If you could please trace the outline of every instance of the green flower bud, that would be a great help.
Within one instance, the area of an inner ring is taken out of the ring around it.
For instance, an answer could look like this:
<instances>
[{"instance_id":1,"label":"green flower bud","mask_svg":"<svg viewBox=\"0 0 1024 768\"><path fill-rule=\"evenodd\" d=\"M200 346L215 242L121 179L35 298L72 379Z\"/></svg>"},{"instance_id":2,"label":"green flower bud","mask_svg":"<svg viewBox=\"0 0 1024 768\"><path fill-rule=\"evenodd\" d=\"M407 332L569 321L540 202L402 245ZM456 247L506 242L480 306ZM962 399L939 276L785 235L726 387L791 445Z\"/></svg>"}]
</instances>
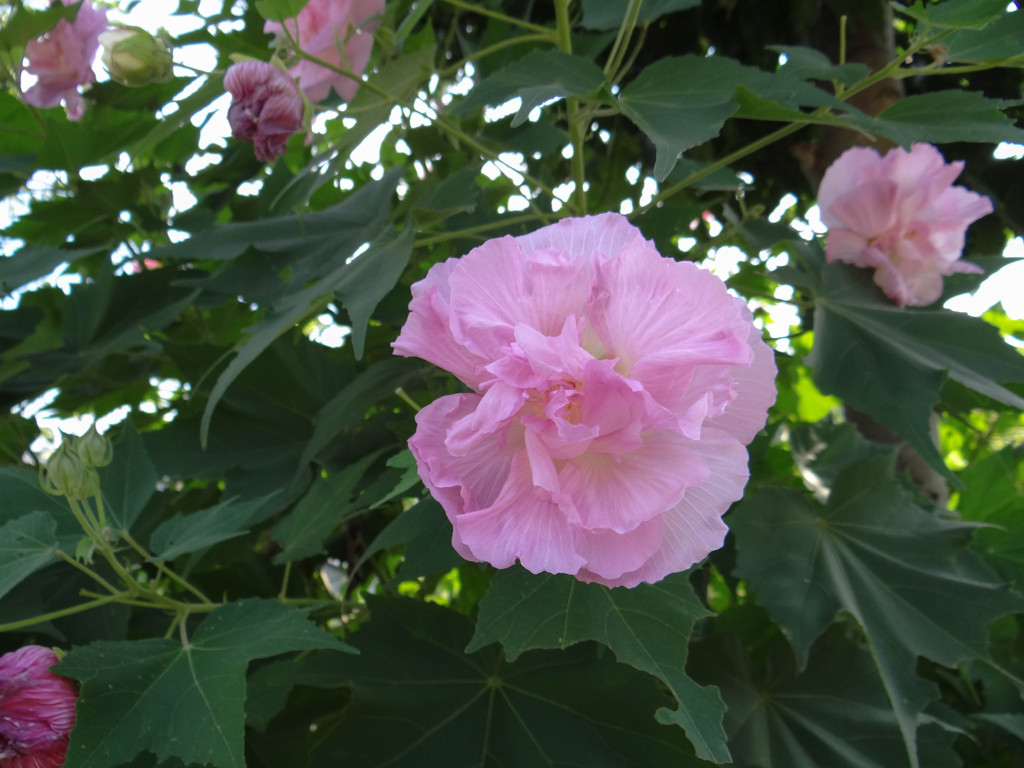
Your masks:
<instances>
[{"instance_id":1,"label":"green flower bud","mask_svg":"<svg viewBox=\"0 0 1024 768\"><path fill-rule=\"evenodd\" d=\"M87 465L77 454L70 439L66 438L48 460L45 467L45 480L41 479L43 490L52 495L61 495L76 499L85 499L99 488L98 475L95 470Z\"/></svg>"},{"instance_id":2,"label":"green flower bud","mask_svg":"<svg viewBox=\"0 0 1024 768\"><path fill-rule=\"evenodd\" d=\"M99 39L104 48L102 60L112 79L119 83L131 87L141 86L154 82L162 82L170 79L172 72L172 55L164 41L137 27L121 27L100 34Z\"/></svg>"},{"instance_id":3,"label":"green flower bud","mask_svg":"<svg viewBox=\"0 0 1024 768\"><path fill-rule=\"evenodd\" d=\"M77 439L74 447L78 455L89 467L105 467L112 461L113 451L110 440L97 432L94 423L86 433Z\"/></svg>"}]
</instances>

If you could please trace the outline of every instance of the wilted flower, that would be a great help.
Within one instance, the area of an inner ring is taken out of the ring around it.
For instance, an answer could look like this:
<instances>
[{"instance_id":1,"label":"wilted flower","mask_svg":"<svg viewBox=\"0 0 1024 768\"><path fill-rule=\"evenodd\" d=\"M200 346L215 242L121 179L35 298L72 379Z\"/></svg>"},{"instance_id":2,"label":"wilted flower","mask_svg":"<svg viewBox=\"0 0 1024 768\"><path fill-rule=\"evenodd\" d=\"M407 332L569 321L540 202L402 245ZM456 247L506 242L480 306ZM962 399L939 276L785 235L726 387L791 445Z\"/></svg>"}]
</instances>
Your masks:
<instances>
[{"instance_id":1,"label":"wilted flower","mask_svg":"<svg viewBox=\"0 0 1024 768\"><path fill-rule=\"evenodd\" d=\"M72 682L51 672L49 668L58 662L56 654L50 649L38 646L28 646L0 657L0 764L6 768L58 768L63 765L68 744L68 735L74 723L77 692Z\"/></svg>"},{"instance_id":2,"label":"wilted flower","mask_svg":"<svg viewBox=\"0 0 1024 768\"><path fill-rule=\"evenodd\" d=\"M422 478L453 524L453 546L466 558L508 568L517 559L531 572L567 573L611 586L634 586L685 569L721 545L727 530L720 516L741 496L748 477L746 445L762 427L775 396L773 358L742 301L729 295L720 279L694 265L663 258L622 215L605 214L561 221L525 236L492 239L463 257L435 265L413 289L410 316L394 346L397 354L419 356L451 371L474 391L440 398L417 414L418 430L410 442Z\"/></svg>"},{"instance_id":3,"label":"wilted flower","mask_svg":"<svg viewBox=\"0 0 1024 768\"><path fill-rule=\"evenodd\" d=\"M98 38L104 49L102 60L111 78L117 82L130 87L142 86L154 82L167 81L172 76L173 62L171 53L165 43L144 30L134 27L121 27L101 33Z\"/></svg>"},{"instance_id":4,"label":"wilted flower","mask_svg":"<svg viewBox=\"0 0 1024 768\"><path fill-rule=\"evenodd\" d=\"M310 0L294 19L285 20L284 25L301 50L333 65L347 68L354 74L361 75L369 62L373 43L372 31L379 25L379 16L384 13L385 0ZM344 101L352 100L358 89L358 82L308 60L301 60L290 70L311 102L318 102L328 97L331 87ZM264 28L265 32L279 34L284 30L280 22L267 21Z\"/></svg>"},{"instance_id":5,"label":"wilted flower","mask_svg":"<svg viewBox=\"0 0 1024 768\"><path fill-rule=\"evenodd\" d=\"M227 70L224 80L225 89L232 94L233 100L228 115L234 138L253 142L257 158L268 163L285 152L288 137L300 129L303 122L303 103L302 96L292 78L279 68L261 61L247 61L234 64Z\"/></svg>"},{"instance_id":6,"label":"wilted flower","mask_svg":"<svg viewBox=\"0 0 1024 768\"><path fill-rule=\"evenodd\" d=\"M940 152L931 144L915 143L909 151L894 147L884 157L872 148L858 147L847 150L826 171L817 194L822 220L829 229L826 253L828 262L841 261L875 270L874 281L897 305L925 306L937 300L942 292L942 277L957 272L983 272L977 265L961 261L966 229L972 222L994 210L989 198L951 184L965 167L961 161L946 164Z\"/></svg>"},{"instance_id":7,"label":"wilted flower","mask_svg":"<svg viewBox=\"0 0 1024 768\"><path fill-rule=\"evenodd\" d=\"M27 103L43 108L56 107L63 99L69 120L79 120L83 112L82 99L77 87L94 81L92 64L99 46L98 37L106 26L106 11L95 8L88 0L83 0L73 21L60 20L56 27L40 38L29 42L25 50L28 63L25 70L39 78L23 95ZM73 5L77 0L62 0L64 5Z\"/></svg>"}]
</instances>

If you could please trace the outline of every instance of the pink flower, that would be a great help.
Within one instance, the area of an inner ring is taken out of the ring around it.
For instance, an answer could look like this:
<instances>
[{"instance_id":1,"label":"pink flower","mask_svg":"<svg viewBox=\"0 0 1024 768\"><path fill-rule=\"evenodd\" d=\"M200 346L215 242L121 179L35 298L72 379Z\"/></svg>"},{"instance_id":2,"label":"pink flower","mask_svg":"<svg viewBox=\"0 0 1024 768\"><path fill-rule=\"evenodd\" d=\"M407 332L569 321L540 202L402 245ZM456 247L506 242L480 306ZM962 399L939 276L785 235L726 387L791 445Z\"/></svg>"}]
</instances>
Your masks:
<instances>
[{"instance_id":1,"label":"pink flower","mask_svg":"<svg viewBox=\"0 0 1024 768\"><path fill-rule=\"evenodd\" d=\"M75 721L75 706L77 691L72 682L49 671L50 667L59 662L56 654L50 649L38 646L28 646L0 657L0 764L6 768L58 768L63 765L68 744L68 735Z\"/></svg>"},{"instance_id":2,"label":"pink flower","mask_svg":"<svg viewBox=\"0 0 1024 768\"><path fill-rule=\"evenodd\" d=\"M99 47L98 37L106 25L106 11L98 9L84 0L73 22L60 20L55 28L40 38L29 42L25 49L28 63L25 69L39 79L23 95L27 103L42 108L56 107L63 100L66 106L68 119L76 121L81 118L83 111L82 99L77 86L89 84L95 79L92 64ZM62 0L64 5L72 5L77 0Z\"/></svg>"},{"instance_id":3,"label":"pink flower","mask_svg":"<svg viewBox=\"0 0 1024 768\"><path fill-rule=\"evenodd\" d=\"M822 221L829 227L826 261L841 261L875 270L874 281L897 305L925 306L937 300L942 292L942 276L960 272L983 272L976 265L959 261L964 247L965 231L972 222L994 210L988 198L952 184L963 168L963 162L946 163L938 150L930 144L915 143L909 152L897 147L883 157L872 148L856 147L845 151L827 170L820 185L818 198Z\"/></svg>"},{"instance_id":4,"label":"pink flower","mask_svg":"<svg viewBox=\"0 0 1024 768\"><path fill-rule=\"evenodd\" d=\"M224 80L225 89L234 97L228 114L233 136L238 139L253 142L257 158L268 163L285 152L288 137L300 129L303 122L303 100L294 80L279 68L261 61L246 61L234 64L227 70Z\"/></svg>"},{"instance_id":5,"label":"pink flower","mask_svg":"<svg viewBox=\"0 0 1024 768\"><path fill-rule=\"evenodd\" d=\"M310 0L295 18L286 20L284 25L303 52L337 66L346 68L356 75L361 75L369 62L373 43L372 31L379 25L379 18L384 12L385 0ZM327 98L332 87L343 100L349 101L355 96L359 85L356 81L310 61L302 60L290 70L311 102L319 102ZM264 27L264 32L278 34L282 33L282 23L267 20Z\"/></svg>"},{"instance_id":6,"label":"pink flower","mask_svg":"<svg viewBox=\"0 0 1024 768\"><path fill-rule=\"evenodd\" d=\"M418 430L409 443L422 478L453 524L453 545L463 557L505 568L518 559L531 572L565 573L611 586L635 586L687 568L721 546L727 530L720 517L742 494L748 475L746 445L762 427L775 396L773 359L742 300L729 296L721 280L691 264L663 258L624 217L611 214L563 220L525 236L493 239L460 258L435 265L413 288L410 316L394 346L396 354L421 357L452 372L474 391L438 398L417 415Z\"/></svg>"}]
</instances>

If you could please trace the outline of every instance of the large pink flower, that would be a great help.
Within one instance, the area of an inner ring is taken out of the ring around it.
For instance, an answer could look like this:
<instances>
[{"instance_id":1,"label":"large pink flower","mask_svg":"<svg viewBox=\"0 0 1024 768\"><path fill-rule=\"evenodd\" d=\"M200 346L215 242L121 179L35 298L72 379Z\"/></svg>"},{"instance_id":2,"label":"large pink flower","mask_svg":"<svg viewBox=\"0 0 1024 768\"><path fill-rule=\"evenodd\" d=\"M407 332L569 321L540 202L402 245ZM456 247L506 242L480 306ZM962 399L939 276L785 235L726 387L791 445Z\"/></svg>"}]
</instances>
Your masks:
<instances>
[{"instance_id":1,"label":"large pink flower","mask_svg":"<svg viewBox=\"0 0 1024 768\"><path fill-rule=\"evenodd\" d=\"M46 108L58 106L63 99L69 120L79 120L83 112L82 99L77 87L91 83L95 79L92 64L99 47L98 36L106 27L106 10L96 9L88 0L84 0L73 22L61 20L53 30L27 44L25 51L28 62L25 70L39 78L24 94L25 101L37 107ZM62 0L64 5L73 5L77 0Z\"/></svg>"},{"instance_id":2,"label":"large pink flower","mask_svg":"<svg viewBox=\"0 0 1024 768\"><path fill-rule=\"evenodd\" d=\"M505 568L518 559L531 572L567 573L611 586L634 586L685 569L721 545L727 530L720 517L741 496L748 477L746 445L762 427L775 396L773 359L742 301L729 295L720 279L694 265L663 258L622 215L605 214L561 221L525 236L493 239L460 258L435 265L414 288L410 316L394 346L397 355L419 356L452 372L474 391L440 398L417 414L418 431L409 442L421 476L454 525L453 545L463 557Z\"/></svg>"},{"instance_id":3,"label":"large pink flower","mask_svg":"<svg viewBox=\"0 0 1024 768\"><path fill-rule=\"evenodd\" d=\"M225 89L234 97L228 115L234 138L253 142L256 156L264 162L270 162L285 152L287 139L302 127L304 105L298 88L289 74L275 66L261 61L245 61L229 66L224 79Z\"/></svg>"},{"instance_id":4,"label":"large pink flower","mask_svg":"<svg viewBox=\"0 0 1024 768\"><path fill-rule=\"evenodd\" d=\"M897 305L925 306L937 300L942 292L942 277L957 272L982 272L976 265L961 260L967 226L993 210L990 199L952 184L963 168L963 162L945 163L938 149L929 144L915 143L909 152L898 147L881 156L875 149L856 147L845 151L827 170L820 185L818 198L822 220L829 229L826 253L828 262L841 261L875 270L874 281Z\"/></svg>"},{"instance_id":5,"label":"large pink flower","mask_svg":"<svg viewBox=\"0 0 1024 768\"><path fill-rule=\"evenodd\" d=\"M310 0L295 18L286 20L284 25L304 52L336 66L347 68L356 75L362 74L369 62L373 43L372 31L379 25L379 18L384 12L385 0ZM328 97L331 87L344 101L352 100L358 89L358 82L313 62L302 60L290 70L311 102L319 102ZM279 34L283 31L280 22L266 21L264 32Z\"/></svg>"},{"instance_id":6,"label":"large pink flower","mask_svg":"<svg viewBox=\"0 0 1024 768\"><path fill-rule=\"evenodd\" d=\"M68 735L75 721L76 689L72 682L49 671L58 660L56 654L50 649L38 646L28 646L0 657L0 764L6 768L58 768L63 765L68 744Z\"/></svg>"}]
</instances>

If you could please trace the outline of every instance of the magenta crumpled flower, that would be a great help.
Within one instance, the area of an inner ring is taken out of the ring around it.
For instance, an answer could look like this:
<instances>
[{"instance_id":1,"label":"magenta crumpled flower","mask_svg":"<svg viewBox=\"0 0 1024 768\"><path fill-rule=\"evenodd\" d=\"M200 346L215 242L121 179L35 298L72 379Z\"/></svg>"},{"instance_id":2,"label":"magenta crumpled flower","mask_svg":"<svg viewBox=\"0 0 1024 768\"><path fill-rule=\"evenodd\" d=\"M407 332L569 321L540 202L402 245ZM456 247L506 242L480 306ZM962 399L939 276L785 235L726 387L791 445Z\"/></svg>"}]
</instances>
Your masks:
<instances>
[{"instance_id":1,"label":"magenta crumpled flower","mask_svg":"<svg viewBox=\"0 0 1024 768\"><path fill-rule=\"evenodd\" d=\"M63 765L68 744L68 735L75 721L76 688L71 681L51 672L49 668L59 661L52 649L39 646L28 646L0 657L0 764L5 768L58 768Z\"/></svg>"},{"instance_id":2,"label":"magenta crumpled flower","mask_svg":"<svg viewBox=\"0 0 1024 768\"><path fill-rule=\"evenodd\" d=\"M269 163L285 152L287 139L301 128L303 123L303 99L294 81L285 71L262 61L246 61L231 65L225 74L224 87L234 97L228 115L234 138L253 142L257 158Z\"/></svg>"},{"instance_id":3,"label":"magenta crumpled flower","mask_svg":"<svg viewBox=\"0 0 1024 768\"><path fill-rule=\"evenodd\" d=\"M610 586L635 586L686 569L722 545L727 529L720 517L741 496L749 474L746 446L761 428L776 394L774 356L761 338L743 301L729 295L720 279L694 265L665 258L622 215L610 214L563 220L525 236L493 239L460 257L436 265L413 288L410 316L393 346L397 354L420 357L455 373L473 392L442 397L417 413L418 430L409 442L421 477L453 525L453 546L464 558L506 568L518 560L531 572L565 573Z\"/></svg>"},{"instance_id":4,"label":"magenta crumpled flower","mask_svg":"<svg viewBox=\"0 0 1024 768\"><path fill-rule=\"evenodd\" d=\"M899 306L925 306L937 300L942 292L943 276L959 272L982 273L978 266L960 260L964 246L966 229L974 221L994 210L989 198L952 184L965 166L961 161L946 163L936 146L915 142L909 152L901 148L894 148L883 157L872 148L857 147L847 150L826 170L817 195L822 220L829 230L826 252L827 262L840 261L875 270L873 281Z\"/></svg>"},{"instance_id":5,"label":"magenta crumpled flower","mask_svg":"<svg viewBox=\"0 0 1024 768\"><path fill-rule=\"evenodd\" d=\"M369 62L373 44L372 32L379 24L379 18L384 12L385 0L310 0L294 19L285 20L284 25L303 51L331 64L349 69L353 74L361 75ZM290 70L309 100L315 103L327 98L332 87L343 100L349 101L356 95L359 82L312 62L303 59ZM284 30L280 22L266 21L264 29L268 33L279 34Z\"/></svg>"},{"instance_id":6,"label":"magenta crumpled flower","mask_svg":"<svg viewBox=\"0 0 1024 768\"><path fill-rule=\"evenodd\" d=\"M38 39L31 41L26 45L25 52L28 62L25 69L39 79L24 94L24 101L40 108L56 107L64 100L69 120L78 121L83 113L83 102L77 86L90 84L95 78L92 65L99 47L99 35L106 27L107 13L84 0L73 21L60 20L55 28ZM61 0L65 6L74 4L78 0Z\"/></svg>"}]
</instances>

